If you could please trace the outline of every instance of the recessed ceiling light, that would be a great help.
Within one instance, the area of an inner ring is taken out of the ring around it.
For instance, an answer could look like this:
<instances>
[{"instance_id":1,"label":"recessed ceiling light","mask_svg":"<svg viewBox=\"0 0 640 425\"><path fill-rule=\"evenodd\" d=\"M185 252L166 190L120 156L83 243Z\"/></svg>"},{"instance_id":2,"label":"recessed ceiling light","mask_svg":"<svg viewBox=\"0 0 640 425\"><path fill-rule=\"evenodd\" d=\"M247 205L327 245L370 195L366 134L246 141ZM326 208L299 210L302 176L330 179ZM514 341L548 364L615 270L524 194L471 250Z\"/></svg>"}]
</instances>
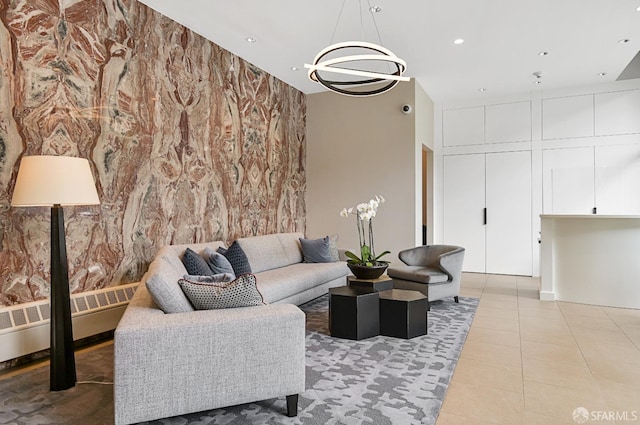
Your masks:
<instances>
[{"instance_id":1,"label":"recessed ceiling light","mask_svg":"<svg viewBox=\"0 0 640 425\"><path fill-rule=\"evenodd\" d=\"M541 82L543 81L537 80L533 82L535 83L534 84L538 85L543 83Z\"/></svg>"},{"instance_id":2,"label":"recessed ceiling light","mask_svg":"<svg viewBox=\"0 0 640 425\"><path fill-rule=\"evenodd\" d=\"M293 66L292 65L291 70L296 71L300 70L300 68L296 66Z\"/></svg>"},{"instance_id":3,"label":"recessed ceiling light","mask_svg":"<svg viewBox=\"0 0 640 425\"><path fill-rule=\"evenodd\" d=\"M617 41L619 42L617 43L624 44L629 43L630 41L630 39L621 39Z\"/></svg>"},{"instance_id":4,"label":"recessed ceiling light","mask_svg":"<svg viewBox=\"0 0 640 425\"><path fill-rule=\"evenodd\" d=\"M605 72L601 72L597 74L599 75L598 76L602 77L607 75L607 73Z\"/></svg>"},{"instance_id":5,"label":"recessed ceiling light","mask_svg":"<svg viewBox=\"0 0 640 425\"><path fill-rule=\"evenodd\" d=\"M369 9L371 13L378 13L382 11L382 7L378 6L373 6Z\"/></svg>"},{"instance_id":6,"label":"recessed ceiling light","mask_svg":"<svg viewBox=\"0 0 640 425\"><path fill-rule=\"evenodd\" d=\"M638 7L637 7L636 11L640 12L640 6Z\"/></svg>"},{"instance_id":7,"label":"recessed ceiling light","mask_svg":"<svg viewBox=\"0 0 640 425\"><path fill-rule=\"evenodd\" d=\"M460 38L456 39L455 39L453 43L457 45L463 44L464 43L464 39Z\"/></svg>"},{"instance_id":8,"label":"recessed ceiling light","mask_svg":"<svg viewBox=\"0 0 640 425\"><path fill-rule=\"evenodd\" d=\"M541 51L537 54L540 56L545 56L549 54L549 52L545 51Z\"/></svg>"},{"instance_id":9,"label":"recessed ceiling light","mask_svg":"<svg viewBox=\"0 0 640 425\"><path fill-rule=\"evenodd\" d=\"M245 40L250 43L254 43L258 40L256 38L252 37L247 37Z\"/></svg>"},{"instance_id":10,"label":"recessed ceiling light","mask_svg":"<svg viewBox=\"0 0 640 425\"><path fill-rule=\"evenodd\" d=\"M486 88L479 88L478 91L481 92L485 92L486 90Z\"/></svg>"}]
</instances>

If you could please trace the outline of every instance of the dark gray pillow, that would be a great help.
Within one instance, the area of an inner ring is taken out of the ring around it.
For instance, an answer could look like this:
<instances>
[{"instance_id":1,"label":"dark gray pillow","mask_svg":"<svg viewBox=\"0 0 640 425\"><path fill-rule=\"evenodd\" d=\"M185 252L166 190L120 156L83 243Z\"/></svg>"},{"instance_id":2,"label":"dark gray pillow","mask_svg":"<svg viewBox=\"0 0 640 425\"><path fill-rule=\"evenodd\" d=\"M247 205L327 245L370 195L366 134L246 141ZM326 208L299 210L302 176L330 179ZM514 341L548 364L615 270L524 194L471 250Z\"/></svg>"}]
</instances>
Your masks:
<instances>
[{"instance_id":1,"label":"dark gray pillow","mask_svg":"<svg viewBox=\"0 0 640 425\"><path fill-rule=\"evenodd\" d=\"M203 257L194 251L189 248L187 248L182 258L182 261L189 275L213 275L214 273L211 269L207 264Z\"/></svg>"},{"instance_id":2,"label":"dark gray pillow","mask_svg":"<svg viewBox=\"0 0 640 425\"><path fill-rule=\"evenodd\" d=\"M208 247L204 249L203 255L205 260L214 273L219 274L224 273L228 273L233 275L233 279L235 279L235 276L233 268L231 264L223 254L214 251Z\"/></svg>"},{"instance_id":3,"label":"dark gray pillow","mask_svg":"<svg viewBox=\"0 0 640 425\"><path fill-rule=\"evenodd\" d=\"M319 239L309 239L299 238L301 244L303 255L303 262L308 263L321 263L334 262L330 250L329 236Z\"/></svg>"},{"instance_id":4,"label":"dark gray pillow","mask_svg":"<svg viewBox=\"0 0 640 425\"><path fill-rule=\"evenodd\" d=\"M196 310L217 309L243 307L265 305L264 300L256 285L256 277L252 274L244 274L234 280L226 283L210 283L196 282L184 279L180 279L178 283Z\"/></svg>"},{"instance_id":5,"label":"dark gray pillow","mask_svg":"<svg viewBox=\"0 0 640 425\"><path fill-rule=\"evenodd\" d=\"M220 247L218 250L221 254L225 256L231 265L236 276L239 276L243 274L252 272L250 265L245 253L240 246L237 241L234 241L228 249L224 252L220 252Z\"/></svg>"}]
</instances>

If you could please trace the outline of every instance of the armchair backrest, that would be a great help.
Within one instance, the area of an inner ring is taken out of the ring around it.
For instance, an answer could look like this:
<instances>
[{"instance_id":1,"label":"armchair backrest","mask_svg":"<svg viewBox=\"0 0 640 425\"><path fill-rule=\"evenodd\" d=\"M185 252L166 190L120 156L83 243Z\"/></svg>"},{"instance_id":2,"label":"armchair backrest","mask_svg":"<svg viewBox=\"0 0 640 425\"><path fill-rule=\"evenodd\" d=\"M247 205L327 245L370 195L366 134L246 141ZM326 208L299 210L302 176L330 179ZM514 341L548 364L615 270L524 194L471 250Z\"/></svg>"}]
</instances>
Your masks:
<instances>
[{"instance_id":1,"label":"armchair backrest","mask_svg":"<svg viewBox=\"0 0 640 425\"><path fill-rule=\"evenodd\" d=\"M450 253L452 254L461 252L464 253L464 248L458 246L448 245L425 245L401 251L398 255L399 259L406 264L411 266L434 267L440 267L440 259L441 255Z\"/></svg>"}]
</instances>

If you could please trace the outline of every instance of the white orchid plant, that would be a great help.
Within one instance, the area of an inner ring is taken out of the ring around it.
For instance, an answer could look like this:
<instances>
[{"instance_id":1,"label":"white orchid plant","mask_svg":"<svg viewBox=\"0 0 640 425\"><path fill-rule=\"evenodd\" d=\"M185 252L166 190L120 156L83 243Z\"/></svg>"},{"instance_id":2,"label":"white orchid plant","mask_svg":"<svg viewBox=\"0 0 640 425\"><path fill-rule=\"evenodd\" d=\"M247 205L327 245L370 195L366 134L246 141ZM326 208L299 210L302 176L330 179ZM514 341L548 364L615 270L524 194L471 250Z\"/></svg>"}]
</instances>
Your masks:
<instances>
[{"instance_id":1,"label":"white orchid plant","mask_svg":"<svg viewBox=\"0 0 640 425\"><path fill-rule=\"evenodd\" d=\"M341 216L347 218L351 215L356 215L358 232L360 245L360 257L350 251L346 251L345 255L349 258L348 263L355 264L371 267L380 263L388 263L385 261L378 260L385 255L390 253L390 251L385 251L376 257L374 246L373 219L376 215L378 207L386 201L381 195L377 195L367 203L360 203L355 208L344 208L340 213ZM368 241L366 230L368 227Z\"/></svg>"}]
</instances>

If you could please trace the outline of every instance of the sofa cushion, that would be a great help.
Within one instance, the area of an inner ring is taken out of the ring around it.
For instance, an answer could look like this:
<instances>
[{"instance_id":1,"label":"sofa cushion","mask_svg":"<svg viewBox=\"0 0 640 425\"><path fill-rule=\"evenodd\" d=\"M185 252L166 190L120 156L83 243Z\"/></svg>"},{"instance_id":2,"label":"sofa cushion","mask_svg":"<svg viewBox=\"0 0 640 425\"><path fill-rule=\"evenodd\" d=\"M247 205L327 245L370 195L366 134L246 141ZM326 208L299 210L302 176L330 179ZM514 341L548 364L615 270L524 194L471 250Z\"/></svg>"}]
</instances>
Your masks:
<instances>
[{"instance_id":1,"label":"sofa cushion","mask_svg":"<svg viewBox=\"0 0 640 425\"><path fill-rule=\"evenodd\" d=\"M152 298L158 307L165 313L174 313L189 312L194 310L191 304L181 289L177 282L186 272L185 268L179 257L171 255L157 257L150 265L149 270L143 279Z\"/></svg>"},{"instance_id":2,"label":"sofa cushion","mask_svg":"<svg viewBox=\"0 0 640 425\"><path fill-rule=\"evenodd\" d=\"M276 234L272 234L238 239L238 242L247 256L249 262L253 273L262 272L262 271L285 266L290 263L280 241Z\"/></svg>"},{"instance_id":3,"label":"sofa cushion","mask_svg":"<svg viewBox=\"0 0 640 425\"><path fill-rule=\"evenodd\" d=\"M215 282L211 283L197 282L184 279L180 279L178 283L193 305L197 310L218 309L244 307L264 305L263 297L258 290L256 284L256 277L252 274L244 274L230 282L219 283Z\"/></svg>"},{"instance_id":4,"label":"sofa cushion","mask_svg":"<svg viewBox=\"0 0 640 425\"><path fill-rule=\"evenodd\" d=\"M329 238L327 235L325 238L315 239L309 239L301 238L299 239L301 246L305 263L325 263L334 261L330 252L330 243Z\"/></svg>"},{"instance_id":5,"label":"sofa cushion","mask_svg":"<svg viewBox=\"0 0 640 425\"><path fill-rule=\"evenodd\" d=\"M252 269L245 253L238 241L234 241L228 249L220 253L225 256L231 265L236 276L247 273L251 273Z\"/></svg>"},{"instance_id":6,"label":"sofa cushion","mask_svg":"<svg viewBox=\"0 0 640 425\"><path fill-rule=\"evenodd\" d=\"M390 267L387 271L388 276L399 279L416 282L427 284L432 283L437 283L446 282L448 279L448 275L441 270L433 268L418 266L399 265L399 266Z\"/></svg>"},{"instance_id":7,"label":"sofa cushion","mask_svg":"<svg viewBox=\"0 0 640 425\"><path fill-rule=\"evenodd\" d=\"M189 248L187 248L183 254L182 261L186 269L188 274L193 275L210 275L214 274L213 272L205 260L201 255Z\"/></svg>"},{"instance_id":8,"label":"sofa cushion","mask_svg":"<svg viewBox=\"0 0 640 425\"><path fill-rule=\"evenodd\" d=\"M302 253L300 245L299 238L303 238L305 237L302 233L296 232L291 233L282 233L276 234L279 240L285 253L287 260L287 265L299 263L303 261Z\"/></svg>"},{"instance_id":9,"label":"sofa cushion","mask_svg":"<svg viewBox=\"0 0 640 425\"><path fill-rule=\"evenodd\" d=\"M276 234L264 235L237 239L244 251L252 268L252 273L258 273L264 271L282 267L303 261L299 238L304 237L303 233L280 233Z\"/></svg>"},{"instance_id":10,"label":"sofa cushion","mask_svg":"<svg viewBox=\"0 0 640 425\"><path fill-rule=\"evenodd\" d=\"M228 273L233 274L233 278L235 278L235 274L232 266L228 259L222 254L215 251L208 247L203 250L203 256L209 267L210 267L214 274Z\"/></svg>"},{"instance_id":11,"label":"sofa cushion","mask_svg":"<svg viewBox=\"0 0 640 425\"><path fill-rule=\"evenodd\" d=\"M283 267L266 271L256 274L258 287L264 298L267 303L273 303L283 299L302 292L314 287L339 278L347 276L349 272L346 262L341 261L329 263L298 263Z\"/></svg>"}]
</instances>

